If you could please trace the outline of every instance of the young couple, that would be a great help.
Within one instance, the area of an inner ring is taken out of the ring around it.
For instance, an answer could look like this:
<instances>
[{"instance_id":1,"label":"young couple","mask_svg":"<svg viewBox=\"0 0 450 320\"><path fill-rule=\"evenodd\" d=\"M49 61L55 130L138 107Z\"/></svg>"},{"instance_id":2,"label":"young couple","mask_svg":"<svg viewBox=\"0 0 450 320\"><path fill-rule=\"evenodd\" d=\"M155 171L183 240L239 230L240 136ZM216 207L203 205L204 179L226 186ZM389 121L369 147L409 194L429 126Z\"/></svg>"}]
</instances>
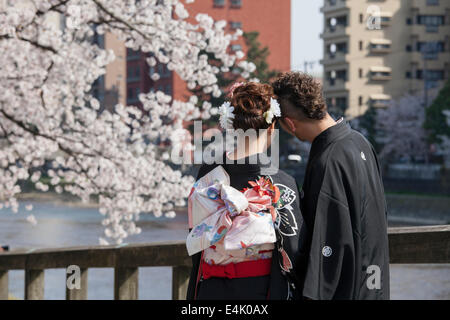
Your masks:
<instances>
[{"instance_id":1,"label":"young couple","mask_svg":"<svg viewBox=\"0 0 450 320\"><path fill-rule=\"evenodd\" d=\"M221 125L224 129L265 130L254 139L224 155L222 163L202 165L189 198L189 233L186 244L193 261L193 266L186 299L231 299L261 300L266 299L389 299L389 265L386 206L379 162L372 146L362 135L351 129L343 119L336 121L328 114L321 91L321 85L309 75L295 72L281 74L271 85L249 82L232 86L228 100L221 108ZM312 143L304 181L300 191L295 179L282 171L268 172L258 158L271 143L276 123L300 140Z\"/></svg>"}]
</instances>

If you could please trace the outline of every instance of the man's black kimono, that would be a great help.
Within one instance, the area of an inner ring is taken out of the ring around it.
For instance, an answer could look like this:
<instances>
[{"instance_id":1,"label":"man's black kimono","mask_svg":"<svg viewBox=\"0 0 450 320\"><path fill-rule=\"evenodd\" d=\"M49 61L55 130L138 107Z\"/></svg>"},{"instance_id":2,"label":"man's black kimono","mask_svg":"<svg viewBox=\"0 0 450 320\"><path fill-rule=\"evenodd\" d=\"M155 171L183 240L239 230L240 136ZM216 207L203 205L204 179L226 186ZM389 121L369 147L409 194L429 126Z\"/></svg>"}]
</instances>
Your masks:
<instances>
[{"instance_id":1,"label":"man's black kimono","mask_svg":"<svg viewBox=\"0 0 450 320\"><path fill-rule=\"evenodd\" d=\"M301 209L308 232L306 249L308 258L307 266L304 272L304 283L303 296L312 299L389 299L389 264L387 226L387 212L381 175L380 164L372 146L361 134L351 129L345 121L341 121L316 137L312 144L301 194Z\"/></svg>"}]
</instances>

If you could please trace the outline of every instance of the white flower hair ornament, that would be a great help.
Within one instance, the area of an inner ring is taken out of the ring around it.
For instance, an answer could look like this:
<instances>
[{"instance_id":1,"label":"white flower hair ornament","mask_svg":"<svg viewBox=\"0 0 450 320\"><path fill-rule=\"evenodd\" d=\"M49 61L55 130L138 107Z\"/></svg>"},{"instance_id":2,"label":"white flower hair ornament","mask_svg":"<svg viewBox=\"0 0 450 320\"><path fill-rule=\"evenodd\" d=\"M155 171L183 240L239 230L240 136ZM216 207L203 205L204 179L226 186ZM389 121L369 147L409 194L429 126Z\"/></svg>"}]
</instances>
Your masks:
<instances>
[{"instance_id":1,"label":"white flower hair ornament","mask_svg":"<svg viewBox=\"0 0 450 320\"><path fill-rule=\"evenodd\" d=\"M280 106L277 100L272 98L271 97L270 104L270 109L264 113L264 116L267 123L270 124L273 122L273 118L276 117L281 117L281 111Z\"/></svg>"},{"instance_id":2,"label":"white flower hair ornament","mask_svg":"<svg viewBox=\"0 0 450 320\"><path fill-rule=\"evenodd\" d=\"M234 129L233 126L233 120L235 117L234 112L233 114L234 108L229 101L226 101L220 106L218 111L220 115L220 119L219 119L221 127L226 130L230 130Z\"/></svg>"}]
</instances>

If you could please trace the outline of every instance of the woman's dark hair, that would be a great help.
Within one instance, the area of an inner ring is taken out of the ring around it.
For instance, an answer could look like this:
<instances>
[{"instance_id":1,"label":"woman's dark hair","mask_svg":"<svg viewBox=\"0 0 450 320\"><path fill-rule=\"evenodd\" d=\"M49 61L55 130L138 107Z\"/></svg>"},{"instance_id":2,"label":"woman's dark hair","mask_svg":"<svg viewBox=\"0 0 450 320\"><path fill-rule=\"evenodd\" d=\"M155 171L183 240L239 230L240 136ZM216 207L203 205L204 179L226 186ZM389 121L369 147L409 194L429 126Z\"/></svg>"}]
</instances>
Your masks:
<instances>
[{"instance_id":1,"label":"woman's dark hair","mask_svg":"<svg viewBox=\"0 0 450 320\"><path fill-rule=\"evenodd\" d=\"M307 118L317 120L322 120L325 116L327 112L327 108L322 93L322 87L319 81L318 81L308 74L299 72L286 72L279 75L272 85L274 92L281 100L286 99L294 106L296 110L286 110L282 108L283 115L289 116L301 120L301 118ZM301 111L301 114L297 111Z\"/></svg>"},{"instance_id":2,"label":"woman's dark hair","mask_svg":"<svg viewBox=\"0 0 450 320\"><path fill-rule=\"evenodd\" d=\"M271 86L267 84L263 84L255 82L249 82L241 85L234 89L230 100L231 104L235 109L234 110L235 117L233 123L234 129L240 129L244 130L253 129L257 130L269 128L271 124L267 123L263 114L270 109L271 103L271 98L277 99ZM272 120L275 121L276 117Z\"/></svg>"}]
</instances>

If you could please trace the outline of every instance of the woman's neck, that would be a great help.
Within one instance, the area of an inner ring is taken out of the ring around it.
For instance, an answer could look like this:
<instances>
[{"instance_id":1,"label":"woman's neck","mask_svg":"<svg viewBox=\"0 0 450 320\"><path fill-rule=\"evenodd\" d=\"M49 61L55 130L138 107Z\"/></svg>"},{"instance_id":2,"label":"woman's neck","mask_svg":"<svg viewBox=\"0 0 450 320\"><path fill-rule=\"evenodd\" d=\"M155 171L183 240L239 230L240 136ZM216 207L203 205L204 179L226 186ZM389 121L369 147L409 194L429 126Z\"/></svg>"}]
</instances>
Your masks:
<instances>
[{"instance_id":1,"label":"woman's neck","mask_svg":"<svg viewBox=\"0 0 450 320\"><path fill-rule=\"evenodd\" d=\"M245 138L241 139L238 139L238 147L227 155L230 160L237 160L261 153L267 150L271 143L270 137L268 137L267 133L262 133L255 139L249 139Z\"/></svg>"}]
</instances>

